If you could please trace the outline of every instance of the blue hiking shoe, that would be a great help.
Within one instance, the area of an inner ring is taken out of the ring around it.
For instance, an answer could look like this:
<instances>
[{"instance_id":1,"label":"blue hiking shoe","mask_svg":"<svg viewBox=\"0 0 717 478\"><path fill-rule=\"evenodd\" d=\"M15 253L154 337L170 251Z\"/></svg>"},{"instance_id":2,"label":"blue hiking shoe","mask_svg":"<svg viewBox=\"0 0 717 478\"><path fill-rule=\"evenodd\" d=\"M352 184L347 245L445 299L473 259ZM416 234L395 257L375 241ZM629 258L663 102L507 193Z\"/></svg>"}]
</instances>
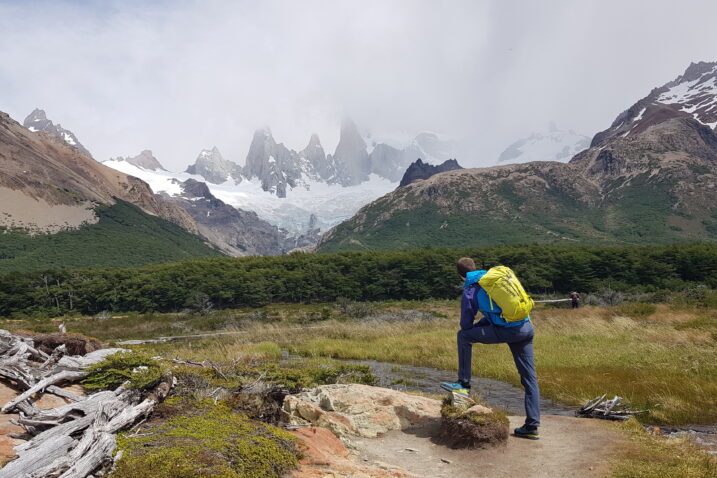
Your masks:
<instances>
[{"instance_id":1,"label":"blue hiking shoe","mask_svg":"<svg viewBox=\"0 0 717 478\"><path fill-rule=\"evenodd\" d=\"M441 382L440 384L441 388L447 391L452 392L460 393L468 395L470 391L470 384L460 381L456 382Z\"/></svg>"},{"instance_id":2,"label":"blue hiking shoe","mask_svg":"<svg viewBox=\"0 0 717 478\"><path fill-rule=\"evenodd\" d=\"M524 426L514 429L514 436L533 440L537 440L540 438L537 427L531 427L524 425Z\"/></svg>"}]
</instances>

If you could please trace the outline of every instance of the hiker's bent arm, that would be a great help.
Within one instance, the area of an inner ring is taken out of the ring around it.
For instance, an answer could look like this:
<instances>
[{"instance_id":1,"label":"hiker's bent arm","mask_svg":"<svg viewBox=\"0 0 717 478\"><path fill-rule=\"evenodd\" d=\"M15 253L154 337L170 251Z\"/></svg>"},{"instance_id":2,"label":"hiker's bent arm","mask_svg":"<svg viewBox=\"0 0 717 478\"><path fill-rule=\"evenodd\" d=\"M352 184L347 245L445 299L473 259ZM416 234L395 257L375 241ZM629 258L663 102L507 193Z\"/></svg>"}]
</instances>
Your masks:
<instances>
[{"instance_id":1,"label":"hiker's bent arm","mask_svg":"<svg viewBox=\"0 0 717 478\"><path fill-rule=\"evenodd\" d=\"M460 327L464 330L469 329L473 327L473 323L477 312L477 305L473 299L474 295L470 294L464 293L462 298L461 305L461 310Z\"/></svg>"}]
</instances>

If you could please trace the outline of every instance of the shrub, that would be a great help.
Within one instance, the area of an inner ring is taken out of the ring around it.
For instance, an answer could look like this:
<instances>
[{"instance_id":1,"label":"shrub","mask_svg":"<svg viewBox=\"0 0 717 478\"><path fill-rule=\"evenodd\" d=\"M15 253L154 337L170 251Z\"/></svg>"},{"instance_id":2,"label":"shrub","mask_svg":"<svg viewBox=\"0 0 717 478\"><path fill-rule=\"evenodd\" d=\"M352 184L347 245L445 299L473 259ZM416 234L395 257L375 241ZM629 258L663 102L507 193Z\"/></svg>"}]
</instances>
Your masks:
<instances>
[{"instance_id":1,"label":"shrub","mask_svg":"<svg viewBox=\"0 0 717 478\"><path fill-rule=\"evenodd\" d=\"M363 318L371 314L375 311L375 307L373 304L366 302L358 302L346 298L340 297L336 301L336 306L341 312L343 314L351 318Z\"/></svg>"},{"instance_id":2,"label":"shrub","mask_svg":"<svg viewBox=\"0 0 717 478\"><path fill-rule=\"evenodd\" d=\"M88 375L81 381L84 387L90 389L113 389L128 381L128 388L143 389L148 388L158 382L162 375L162 370L158 362L146 354L137 352L118 352L107 357L102 361L92 365L87 369Z\"/></svg>"}]
</instances>

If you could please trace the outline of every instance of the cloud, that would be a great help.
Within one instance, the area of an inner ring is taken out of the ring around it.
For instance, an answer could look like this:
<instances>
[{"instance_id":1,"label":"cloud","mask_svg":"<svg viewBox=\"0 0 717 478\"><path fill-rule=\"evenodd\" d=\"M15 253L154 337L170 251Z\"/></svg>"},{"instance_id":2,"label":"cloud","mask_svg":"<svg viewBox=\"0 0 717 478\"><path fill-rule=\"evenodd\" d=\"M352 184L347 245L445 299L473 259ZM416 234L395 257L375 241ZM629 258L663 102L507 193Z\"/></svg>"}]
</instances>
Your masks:
<instances>
[{"instance_id":1,"label":"cloud","mask_svg":"<svg viewBox=\"0 0 717 478\"><path fill-rule=\"evenodd\" d=\"M51 119L74 131L98 159L131 155L149 147L169 169L184 169L202 149L216 145L232 160L243 162L254 129L270 125L277 140L295 149L303 148L314 131L330 151L336 144L340 119L348 115L376 137L406 137L423 130L434 130L465 141L459 160L468 165L491 165L504 146L555 119L558 125L591 135L607 126L618 113L655 87L677 76L693 60L714 60L717 35L710 22L717 12L714 2L693 2L678 9L672 2L654 1L647 10L640 2L396 1L371 0L355 1L56 1L20 2L0 0L0 108L20 121L36 106L44 108Z\"/></svg>"}]
</instances>

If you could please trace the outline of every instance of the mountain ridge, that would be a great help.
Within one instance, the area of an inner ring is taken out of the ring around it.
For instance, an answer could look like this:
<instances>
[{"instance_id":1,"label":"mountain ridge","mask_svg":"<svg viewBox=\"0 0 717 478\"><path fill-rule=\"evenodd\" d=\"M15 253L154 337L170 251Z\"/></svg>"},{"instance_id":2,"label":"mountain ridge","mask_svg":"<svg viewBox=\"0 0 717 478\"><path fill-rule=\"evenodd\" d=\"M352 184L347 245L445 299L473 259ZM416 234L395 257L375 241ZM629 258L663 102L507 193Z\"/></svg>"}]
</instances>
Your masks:
<instances>
[{"instance_id":1,"label":"mountain ridge","mask_svg":"<svg viewBox=\"0 0 717 478\"><path fill-rule=\"evenodd\" d=\"M425 247L434 245L453 246L529 243L569 243L608 244L663 243L717 239L717 137L710 124L699 120L672 104L670 114L653 117L639 130L614 128L625 118L623 112L609 129L596 134L592 147L579 153L568 162L537 162L446 172L401 188L365 206L350 220L336 227L323 236L317 249L329 252L348 249L379 249ZM712 74L717 64L701 64L699 68L692 67L667 86L655 89L647 98L656 98L690 78L693 86ZM701 97L703 103L713 100Z\"/></svg>"}]
</instances>

